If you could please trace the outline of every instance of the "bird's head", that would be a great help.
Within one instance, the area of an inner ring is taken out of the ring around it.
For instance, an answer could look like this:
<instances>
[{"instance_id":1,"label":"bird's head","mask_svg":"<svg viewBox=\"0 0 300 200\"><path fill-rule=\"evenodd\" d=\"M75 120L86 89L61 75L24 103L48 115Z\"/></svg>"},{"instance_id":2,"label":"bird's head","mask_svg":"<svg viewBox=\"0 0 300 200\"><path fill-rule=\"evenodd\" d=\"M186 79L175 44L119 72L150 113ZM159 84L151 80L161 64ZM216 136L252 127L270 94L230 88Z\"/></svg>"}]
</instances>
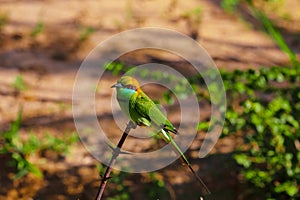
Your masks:
<instances>
[{"instance_id":1,"label":"bird's head","mask_svg":"<svg viewBox=\"0 0 300 200\"><path fill-rule=\"evenodd\" d=\"M124 76L120 78L117 82L117 83L110 87L113 88L125 88L137 91L141 89L140 88L138 81L134 78L129 76Z\"/></svg>"}]
</instances>

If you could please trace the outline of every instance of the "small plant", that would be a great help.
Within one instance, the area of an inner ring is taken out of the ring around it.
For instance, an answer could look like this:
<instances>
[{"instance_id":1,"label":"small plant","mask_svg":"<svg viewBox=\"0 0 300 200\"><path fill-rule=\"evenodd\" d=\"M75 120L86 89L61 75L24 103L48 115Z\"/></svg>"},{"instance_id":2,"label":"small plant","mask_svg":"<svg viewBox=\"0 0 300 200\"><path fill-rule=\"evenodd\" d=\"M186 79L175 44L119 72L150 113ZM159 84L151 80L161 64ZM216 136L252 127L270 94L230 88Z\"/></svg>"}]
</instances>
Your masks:
<instances>
[{"instance_id":1,"label":"small plant","mask_svg":"<svg viewBox=\"0 0 300 200\"><path fill-rule=\"evenodd\" d=\"M67 110L70 110L71 109L71 105L68 103L61 101L60 100L57 104L60 111L63 112Z\"/></svg>"},{"instance_id":2,"label":"small plant","mask_svg":"<svg viewBox=\"0 0 300 200\"><path fill-rule=\"evenodd\" d=\"M87 41L90 37L95 31L95 29L94 28L89 26L85 27L84 28L83 26L79 28L79 40L82 42Z\"/></svg>"},{"instance_id":3,"label":"small plant","mask_svg":"<svg viewBox=\"0 0 300 200\"><path fill-rule=\"evenodd\" d=\"M9 17L8 13L6 12L0 12L0 30L8 23Z\"/></svg>"},{"instance_id":4,"label":"small plant","mask_svg":"<svg viewBox=\"0 0 300 200\"><path fill-rule=\"evenodd\" d=\"M9 155L11 158L11 160L8 164L13 167L17 168L17 172L13 178L17 179L27 174L28 173L32 173L34 174L38 177L42 177L42 174L38 167L30 162L28 160L29 155L37 149L40 145L38 140L32 135L28 140L26 143L23 143L20 137L19 132L21 124L21 119L22 111L20 111L17 118L10 126L9 130L1 134L1 140L3 140L4 144L0 149L0 153Z\"/></svg>"},{"instance_id":5,"label":"small plant","mask_svg":"<svg viewBox=\"0 0 300 200\"><path fill-rule=\"evenodd\" d=\"M132 199L133 195L130 191L130 187L124 183L129 177L130 174L127 173L122 171L112 171L109 181L110 181L110 184L108 192L109 193L107 199L112 200L127 200ZM166 190L165 184L161 176L160 178L157 173L153 172L146 174L147 178L148 182L147 180L145 191L144 198L149 200L156 199L169 199L170 195L167 189ZM99 164L97 166L100 174L104 174L106 169L103 165Z\"/></svg>"},{"instance_id":6,"label":"small plant","mask_svg":"<svg viewBox=\"0 0 300 200\"><path fill-rule=\"evenodd\" d=\"M149 200L156 199L168 199L170 198L169 191L166 189L165 184L165 183L161 177L159 177L157 173L153 172L152 171L149 175L150 180L149 187L147 187L147 196Z\"/></svg>"},{"instance_id":7,"label":"small plant","mask_svg":"<svg viewBox=\"0 0 300 200\"><path fill-rule=\"evenodd\" d=\"M35 37L36 37L41 34L45 27L45 25L43 21L38 21L37 23L31 32L30 36L34 38Z\"/></svg>"},{"instance_id":8,"label":"small plant","mask_svg":"<svg viewBox=\"0 0 300 200\"><path fill-rule=\"evenodd\" d=\"M112 188L111 193L108 198L110 200L127 200L132 199L131 196L129 189L129 187L124 184L124 180L129 176L129 174L122 171L112 171L109 181L110 181L110 188ZM96 166L98 167L99 172L102 176L105 173L106 169L105 167L100 164Z\"/></svg>"},{"instance_id":9,"label":"small plant","mask_svg":"<svg viewBox=\"0 0 300 200\"><path fill-rule=\"evenodd\" d=\"M27 87L24 80L22 75L18 74L20 75L17 75L12 85L14 89L17 93L21 93L19 92L23 91L27 89Z\"/></svg>"},{"instance_id":10,"label":"small plant","mask_svg":"<svg viewBox=\"0 0 300 200\"><path fill-rule=\"evenodd\" d=\"M222 8L229 13L232 13L230 14L234 13L234 12L236 9L240 1L241 0L222 0L221 5Z\"/></svg>"},{"instance_id":11,"label":"small plant","mask_svg":"<svg viewBox=\"0 0 300 200\"><path fill-rule=\"evenodd\" d=\"M0 144L4 144L0 148L0 154L4 154L8 156L10 160L7 164L17 170L14 176L15 179L19 179L29 173L33 174L40 178L44 176L38 166L30 162L30 158L34 155L42 153L44 151L51 151L57 153L67 153L70 145L78 141L78 137L75 133L70 136L66 137L62 139L57 138L48 134L42 139L38 138L35 134L29 134L27 139L22 139L19 133L21 126L22 110L20 110L16 119L16 120L12 122L8 130L1 133L0 138Z\"/></svg>"},{"instance_id":12,"label":"small plant","mask_svg":"<svg viewBox=\"0 0 300 200\"><path fill-rule=\"evenodd\" d=\"M186 26L189 32L189 34L192 38L196 40L198 38L198 34L201 22L203 9L201 7L197 7L191 10L186 11L182 14L182 18L186 21Z\"/></svg>"},{"instance_id":13,"label":"small plant","mask_svg":"<svg viewBox=\"0 0 300 200\"><path fill-rule=\"evenodd\" d=\"M125 72L126 71L126 67L125 64L117 62L110 62L112 63L107 63L104 65L104 69L109 71L113 73L111 74L114 76L116 76L122 72Z\"/></svg>"}]
</instances>

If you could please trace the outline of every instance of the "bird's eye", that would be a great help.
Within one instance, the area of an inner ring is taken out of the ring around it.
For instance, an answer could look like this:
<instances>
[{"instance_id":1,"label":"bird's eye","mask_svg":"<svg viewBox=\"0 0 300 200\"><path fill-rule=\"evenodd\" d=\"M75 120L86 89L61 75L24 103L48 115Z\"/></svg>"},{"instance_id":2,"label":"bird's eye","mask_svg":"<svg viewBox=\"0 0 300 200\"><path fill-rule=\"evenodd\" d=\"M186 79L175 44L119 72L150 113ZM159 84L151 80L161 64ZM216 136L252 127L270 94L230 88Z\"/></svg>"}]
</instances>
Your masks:
<instances>
[{"instance_id":1,"label":"bird's eye","mask_svg":"<svg viewBox=\"0 0 300 200\"><path fill-rule=\"evenodd\" d=\"M126 86L126 88L134 90L136 90L136 87L133 85L130 84Z\"/></svg>"}]
</instances>

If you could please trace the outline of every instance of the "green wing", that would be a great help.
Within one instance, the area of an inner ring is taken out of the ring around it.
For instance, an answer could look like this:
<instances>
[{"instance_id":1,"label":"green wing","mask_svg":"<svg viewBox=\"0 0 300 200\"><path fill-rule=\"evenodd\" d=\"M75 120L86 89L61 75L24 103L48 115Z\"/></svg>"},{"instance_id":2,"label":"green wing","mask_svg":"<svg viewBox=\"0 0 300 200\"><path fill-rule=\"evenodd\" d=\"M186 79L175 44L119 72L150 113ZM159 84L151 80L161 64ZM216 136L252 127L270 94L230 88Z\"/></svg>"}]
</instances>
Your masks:
<instances>
[{"instance_id":1,"label":"green wing","mask_svg":"<svg viewBox=\"0 0 300 200\"><path fill-rule=\"evenodd\" d=\"M129 110L130 116L133 122L134 121L137 125L144 126L151 126L151 121L148 115L147 114L147 107L145 106L140 106L140 108L136 107L138 99L139 99L138 94L135 94L131 96L129 103Z\"/></svg>"},{"instance_id":2,"label":"green wing","mask_svg":"<svg viewBox=\"0 0 300 200\"><path fill-rule=\"evenodd\" d=\"M136 118L136 121L145 125L148 126L148 123L153 124L158 127L166 130L169 131L176 133L176 129L174 127L167 119L163 114L158 108L156 104L144 93L142 93L138 96L136 96L135 101L132 101L131 108L130 110L134 110L134 113L130 113L137 116L132 116L132 118Z\"/></svg>"}]
</instances>

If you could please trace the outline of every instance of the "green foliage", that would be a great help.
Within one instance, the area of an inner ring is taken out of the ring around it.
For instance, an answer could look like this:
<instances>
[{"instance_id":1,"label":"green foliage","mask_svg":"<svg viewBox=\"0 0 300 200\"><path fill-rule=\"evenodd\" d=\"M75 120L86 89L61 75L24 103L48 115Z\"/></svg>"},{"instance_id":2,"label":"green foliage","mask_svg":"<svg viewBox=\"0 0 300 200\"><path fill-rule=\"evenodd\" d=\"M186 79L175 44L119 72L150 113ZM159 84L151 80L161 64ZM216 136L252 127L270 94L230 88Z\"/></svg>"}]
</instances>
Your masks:
<instances>
[{"instance_id":1,"label":"green foliage","mask_svg":"<svg viewBox=\"0 0 300 200\"><path fill-rule=\"evenodd\" d=\"M36 143L37 142L34 136L29 137L28 141L25 143L22 142L20 138L19 131L21 123L21 114L22 112L20 111L17 118L10 126L9 130L3 133L1 133L1 140L4 140L4 146L0 147L0 153L3 154L9 154L11 158L9 165L14 167L17 169L17 173L15 174L14 178L17 179L27 174L28 173L32 173L36 175L38 177L42 177L42 174L38 167L34 165L26 159L28 155L35 151L37 146Z\"/></svg>"},{"instance_id":2,"label":"green foliage","mask_svg":"<svg viewBox=\"0 0 300 200\"><path fill-rule=\"evenodd\" d=\"M195 23L199 23L201 19L201 15L203 10L201 7L196 7L191 10L188 10L184 12L182 16L184 17L182 18L192 19L190 20L197 22Z\"/></svg>"},{"instance_id":3,"label":"green foliage","mask_svg":"<svg viewBox=\"0 0 300 200\"><path fill-rule=\"evenodd\" d=\"M230 13L234 13L234 10L235 12L237 5L238 7L239 1L240 0L223 0L221 3L221 7L226 11Z\"/></svg>"},{"instance_id":4,"label":"green foliage","mask_svg":"<svg viewBox=\"0 0 300 200\"><path fill-rule=\"evenodd\" d=\"M89 26L85 27L84 28L83 26L79 28L79 40L82 42L87 41L90 37L95 31L95 29L94 28Z\"/></svg>"},{"instance_id":5,"label":"green foliage","mask_svg":"<svg viewBox=\"0 0 300 200\"><path fill-rule=\"evenodd\" d=\"M31 37L36 37L41 34L44 29L45 25L43 21L38 21L37 23L31 32Z\"/></svg>"},{"instance_id":6,"label":"green foliage","mask_svg":"<svg viewBox=\"0 0 300 200\"><path fill-rule=\"evenodd\" d=\"M131 175L128 173L121 171L114 171L114 169L111 173L109 181L109 186L110 190L109 190L107 195L109 200L126 200L133 199L134 195L134 194L131 193L130 188L128 184L126 184L126 180L129 180ZM143 198L151 200L154 199L169 199L170 195L168 191L165 186L165 184L162 177L158 175L159 174L155 172L152 172L145 174L146 181L145 185L146 185L145 189L140 189L144 191L139 191L143 194ZM101 176L104 174L106 170L106 166L99 164L97 167ZM135 184L139 184L136 181ZM142 178L140 181L141 181L142 184Z\"/></svg>"},{"instance_id":7,"label":"green foliage","mask_svg":"<svg viewBox=\"0 0 300 200\"><path fill-rule=\"evenodd\" d=\"M121 171L112 171L110 175L111 178L109 180L110 188L114 188L113 189L109 195L108 200L127 200L132 199L131 196L130 192L129 187L128 185L124 184L124 182L129 175L128 173ZM105 173L106 169L106 167L102 165L99 164L98 167L100 175L102 175Z\"/></svg>"},{"instance_id":8,"label":"green foliage","mask_svg":"<svg viewBox=\"0 0 300 200\"><path fill-rule=\"evenodd\" d=\"M271 68L266 68L262 67L259 71L250 69L246 71L236 70L232 72L221 72L226 90L229 104L225 119L226 119L223 131L223 136L230 134L238 134L243 135L246 151L241 149L241 151L234 155L235 160L243 167L242 172L246 180L253 184L257 188L256 192L260 192L266 195L262 198L289 199L294 199L299 198L300 172L300 147L299 143L300 135L299 127L300 115L300 89L299 85L300 79L300 66L295 54L288 47L279 31L275 29L273 24L264 13L260 11L253 6L252 1L248 1L250 7L257 18L261 21L267 32L274 40L277 44L290 58L292 66L288 67L284 66L275 66Z\"/></svg>"},{"instance_id":9,"label":"green foliage","mask_svg":"<svg viewBox=\"0 0 300 200\"><path fill-rule=\"evenodd\" d=\"M8 23L9 17L8 13L6 12L0 11L0 30Z\"/></svg>"},{"instance_id":10,"label":"green foliage","mask_svg":"<svg viewBox=\"0 0 300 200\"><path fill-rule=\"evenodd\" d=\"M200 6L193 8L192 10L188 10L183 13L182 16L182 20L183 18L186 22L186 25L189 32L189 34L193 39L197 39L198 37L198 30L200 26L202 18L202 14L203 10L202 7L198 7Z\"/></svg>"},{"instance_id":11,"label":"green foliage","mask_svg":"<svg viewBox=\"0 0 300 200\"><path fill-rule=\"evenodd\" d=\"M112 72L112 75L115 76L116 76L122 72L126 72L125 65L122 63L116 62L112 62L110 63L106 63L104 67L105 69L106 70Z\"/></svg>"},{"instance_id":12,"label":"green foliage","mask_svg":"<svg viewBox=\"0 0 300 200\"><path fill-rule=\"evenodd\" d=\"M22 75L17 75L13 83L12 84L12 85L16 92L20 92L26 90L27 88L27 87L23 78Z\"/></svg>"},{"instance_id":13,"label":"green foliage","mask_svg":"<svg viewBox=\"0 0 300 200\"><path fill-rule=\"evenodd\" d=\"M10 160L8 164L12 167L16 169L16 173L14 176L15 180L22 177L29 173L33 174L40 178L44 176L38 166L29 161L32 156L45 151L51 151L57 153L67 153L70 145L78 141L78 137L75 133L70 136L60 139L50 135L51 134L47 134L45 138L41 139L34 134L29 134L27 139L22 139L19 132L21 125L21 121L22 111L19 111L18 117L11 124L8 130L1 133L0 138L0 144L5 144L2 146L0 146L0 154L4 154L8 156Z\"/></svg>"},{"instance_id":14,"label":"green foliage","mask_svg":"<svg viewBox=\"0 0 300 200\"><path fill-rule=\"evenodd\" d=\"M207 132L209 127L209 122L205 121L201 122L200 121L197 127L197 130L200 131L202 131Z\"/></svg>"},{"instance_id":15,"label":"green foliage","mask_svg":"<svg viewBox=\"0 0 300 200\"><path fill-rule=\"evenodd\" d=\"M300 120L300 94L300 89L299 85L300 79L300 66L292 67L282 67L262 68L256 71L252 70L245 71L223 72L224 82L231 102L226 115L226 120L223 133L225 135L238 133L243 135L246 151L237 152L234 157L238 164L244 167L242 171L245 179L254 185L264 193L266 198L293 198L299 198L300 172L300 147L297 142L300 138L299 122ZM281 87L277 86L281 83ZM233 104L238 106L232 106Z\"/></svg>"},{"instance_id":16,"label":"green foliage","mask_svg":"<svg viewBox=\"0 0 300 200\"><path fill-rule=\"evenodd\" d=\"M169 193L165 186L165 184L161 177L160 179L157 174L158 173L152 172L150 172L149 175L150 179L150 183L148 187L147 188L147 196L149 200L156 199L169 199Z\"/></svg>"}]
</instances>

